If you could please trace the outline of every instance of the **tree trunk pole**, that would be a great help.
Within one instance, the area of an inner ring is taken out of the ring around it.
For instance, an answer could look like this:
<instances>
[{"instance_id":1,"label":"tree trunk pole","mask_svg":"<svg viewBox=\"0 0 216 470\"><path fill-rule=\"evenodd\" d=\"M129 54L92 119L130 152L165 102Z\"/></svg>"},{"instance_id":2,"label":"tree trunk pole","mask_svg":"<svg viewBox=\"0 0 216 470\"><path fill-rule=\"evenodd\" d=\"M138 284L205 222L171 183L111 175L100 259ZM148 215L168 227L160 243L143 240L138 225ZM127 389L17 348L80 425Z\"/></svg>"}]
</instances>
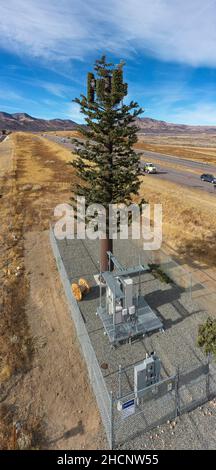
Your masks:
<instances>
[{"instance_id":1,"label":"tree trunk pole","mask_svg":"<svg viewBox=\"0 0 216 470\"><path fill-rule=\"evenodd\" d=\"M100 240L100 258L101 270L102 272L107 271L108 271L109 267L109 262L107 254L107 251L113 252L113 240L107 237L105 238ZM111 261L110 265L111 271L113 268L113 264Z\"/></svg>"}]
</instances>

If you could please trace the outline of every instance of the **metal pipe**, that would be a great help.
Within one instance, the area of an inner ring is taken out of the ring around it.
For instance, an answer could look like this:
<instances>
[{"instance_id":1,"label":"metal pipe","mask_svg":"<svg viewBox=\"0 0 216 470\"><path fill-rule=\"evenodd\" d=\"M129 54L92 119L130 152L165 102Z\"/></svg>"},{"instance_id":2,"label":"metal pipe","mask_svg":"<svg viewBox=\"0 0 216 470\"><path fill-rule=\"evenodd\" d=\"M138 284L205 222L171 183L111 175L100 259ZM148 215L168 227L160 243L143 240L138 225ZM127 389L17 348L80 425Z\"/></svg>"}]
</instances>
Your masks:
<instances>
[{"instance_id":1,"label":"metal pipe","mask_svg":"<svg viewBox=\"0 0 216 470\"><path fill-rule=\"evenodd\" d=\"M115 339L115 330L116 332L115 327L115 300L116 296L115 289L115 285L114 283L114 287L113 300L113 319L114 335L114 341Z\"/></svg>"},{"instance_id":2,"label":"metal pipe","mask_svg":"<svg viewBox=\"0 0 216 470\"><path fill-rule=\"evenodd\" d=\"M109 262L108 261L109 265L108 263L108 269L110 273L111 267L111 255L109 250L108 254Z\"/></svg>"},{"instance_id":3,"label":"metal pipe","mask_svg":"<svg viewBox=\"0 0 216 470\"><path fill-rule=\"evenodd\" d=\"M138 295L140 299L141 293L141 270L139 269L139 288ZM141 266L140 254L139 257L139 267Z\"/></svg>"},{"instance_id":4,"label":"metal pipe","mask_svg":"<svg viewBox=\"0 0 216 470\"><path fill-rule=\"evenodd\" d=\"M119 377L118 392L118 397L121 398L122 394L121 378L122 368L120 364L119 366L119 370L118 373L119 371L118 379Z\"/></svg>"},{"instance_id":5,"label":"metal pipe","mask_svg":"<svg viewBox=\"0 0 216 470\"><path fill-rule=\"evenodd\" d=\"M113 423L114 419L113 406L114 399L113 401L113 393L111 390L110 395L110 434L109 439L110 449L112 450L114 446L114 428Z\"/></svg>"},{"instance_id":6,"label":"metal pipe","mask_svg":"<svg viewBox=\"0 0 216 470\"><path fill-rule=\"evenodd\" d=\"M102 278L101 273L102 275L101 270L101 262L100 265L100 275L99 279L100 283L99 281L100 296L100 309L102 304L102 298L101 300L102 294Z\"/></svg>"},{"instance_id":7,"label":"metal pipe","mask_svg":"<svg viewBox=\"0 0 216 470\"><path fill-rule=\"evenodd\" d=\"M102 273L109 270L109 265L107 253L109 251L113 252L113 240L107 237L105 238L100 240L100 259ZM110 262L110 270L113 270L113 264L114 263Z\"/></svg>"}]
</instances>

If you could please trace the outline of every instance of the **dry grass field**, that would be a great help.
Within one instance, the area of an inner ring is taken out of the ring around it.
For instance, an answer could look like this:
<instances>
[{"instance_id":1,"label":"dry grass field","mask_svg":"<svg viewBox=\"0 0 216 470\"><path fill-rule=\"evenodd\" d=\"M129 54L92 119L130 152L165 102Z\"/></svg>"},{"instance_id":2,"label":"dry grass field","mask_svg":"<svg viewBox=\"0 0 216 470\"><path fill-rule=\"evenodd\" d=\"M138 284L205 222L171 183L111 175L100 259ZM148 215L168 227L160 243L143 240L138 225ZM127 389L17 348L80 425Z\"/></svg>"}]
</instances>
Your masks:
<instances>
[{"instance_id":1,"label":"dry grass field","mask_svg":"<svg viewBox=\"0 0 216 470\"><path fill-rule=\"evenodd\" d=\"M141 194L150 204L158 203L162 203L163 209L163 240L173 248L178 251L179 256L199 261L209 266L215 266L216 262L216 204L215 195L201 192L196 189L192 189L184 187L184 192L179 185L163 180L157 180L157 187L155 184L155 180L153 176L144 177L141 189Z\"/></svg>"},{"instance_id":2,"label":"dry grass field","mask_svg":"<svg viewBox=\"0 0 216 470\"><path fill-rule=\"evenodd\" d=\"M79 131L73 130L69 131L50 131L45 134L52 135L54 135L62 137L71 137L75 138L82 137L82 135Z\"/></svg>"},{"instance_id":3,"label":"dry grass field","mask_svg":"<svg viewBox=\"0 0 216 470\"><path fill-rule=\"evenodd\" d=\"M216 163L216 136L204 134L188 136L151 136L147 135L144 137L140 137L138 142L135 147L139 149L147 150L160 153L193 160L198 161L206 162L214 164Z\"/></svg>"}]
</instances>

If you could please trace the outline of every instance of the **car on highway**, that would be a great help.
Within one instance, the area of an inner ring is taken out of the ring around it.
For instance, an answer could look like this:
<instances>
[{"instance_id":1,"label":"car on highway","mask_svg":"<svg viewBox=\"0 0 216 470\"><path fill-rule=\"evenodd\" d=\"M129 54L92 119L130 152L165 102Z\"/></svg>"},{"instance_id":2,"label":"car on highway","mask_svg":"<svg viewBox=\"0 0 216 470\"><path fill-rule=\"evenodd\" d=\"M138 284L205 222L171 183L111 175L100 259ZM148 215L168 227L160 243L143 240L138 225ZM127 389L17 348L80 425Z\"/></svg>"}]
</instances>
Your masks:
<instances>
[{"instance_id":1,"label":"car on highway","mask_svg":"<svg viewBox=\"0 0 216 470\"><path fill-rule=\"evenodd\" d=\"M157 173L157 171L156 166L155 166L151 163L147 162L149 163L145 163L143 169L144 167L144 172L151 174L153 174Z\"/></svg>"},{"instance_id":2,"label":"car on highway","mask_svg":"<svg viewBox=\"0 0 216 470\"><path fill-rule=\"evenodd\" d=\"M215 175L209 174L202 174L200 177L201 180L204 181L211 183L216 184L216 177L213 176Z\"/></svg>"}]
</instances>

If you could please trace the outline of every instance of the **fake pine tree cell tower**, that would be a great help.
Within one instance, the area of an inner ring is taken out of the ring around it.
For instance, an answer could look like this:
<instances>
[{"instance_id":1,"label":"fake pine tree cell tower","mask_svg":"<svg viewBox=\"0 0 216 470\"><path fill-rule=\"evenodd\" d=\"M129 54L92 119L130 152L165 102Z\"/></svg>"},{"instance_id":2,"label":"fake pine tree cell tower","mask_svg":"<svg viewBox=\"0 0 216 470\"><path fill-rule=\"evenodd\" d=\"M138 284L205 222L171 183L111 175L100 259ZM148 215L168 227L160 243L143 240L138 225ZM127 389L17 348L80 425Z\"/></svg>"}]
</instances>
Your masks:
<instances>
[{"instance_id":1,"label":"fake pine tree cell tower","mask_svg":"<svg viewBox=\"0 0 216 470\"><path fill-rule=\"evenodd\" d=\"M78 128L86 139L79 144L78 157L71 163L76 169L78 183L74 183L72 189L74 195L71 199L75 209L75 195L84 196L87 206L94 203L102 204L106 212L106 222L100 244L100 264L102 273L108 270L107 252L113 252L113 240L110 232L109 207L113 204L124 204L127 208L131 204L134 195L138 194L140 184L139 177L140 172L139 165L139 156L134 152L133 145L137 141L135 120L142 111L138 104L132 101L127 105L123 101L127 94L127 83L124 83L123 72L123 61L116 65L107 62L105 56L95 62L94 72L89 72L87 76L87 96L82 95L74 100L80 107L81 112L85 118L86 126Z\"/></svg>"}]
</instances>

